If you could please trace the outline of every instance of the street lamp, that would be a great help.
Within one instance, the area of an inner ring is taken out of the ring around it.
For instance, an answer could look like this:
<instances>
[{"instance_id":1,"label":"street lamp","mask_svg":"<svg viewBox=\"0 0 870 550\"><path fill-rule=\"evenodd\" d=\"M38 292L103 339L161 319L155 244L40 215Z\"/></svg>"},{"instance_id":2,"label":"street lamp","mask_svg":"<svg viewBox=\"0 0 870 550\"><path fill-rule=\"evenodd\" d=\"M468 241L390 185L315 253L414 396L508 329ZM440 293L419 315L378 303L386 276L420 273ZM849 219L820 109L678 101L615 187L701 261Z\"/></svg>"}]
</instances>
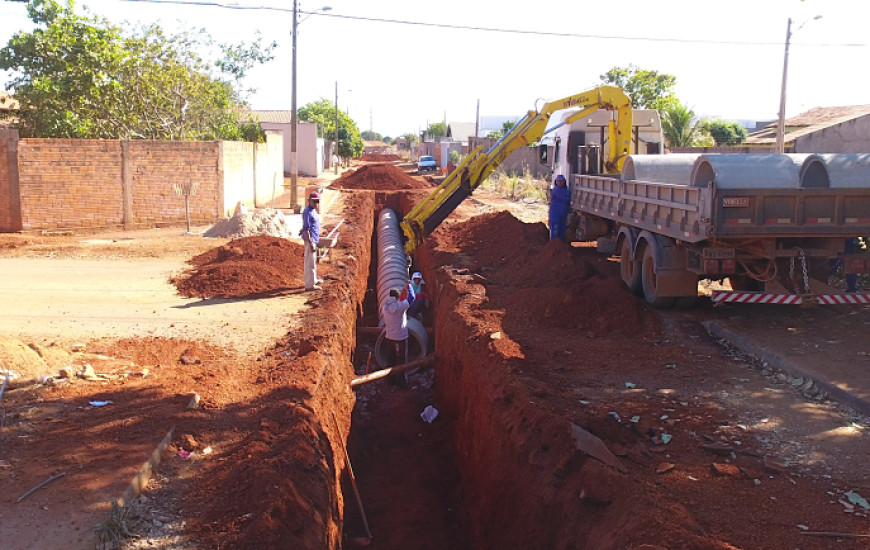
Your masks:
<instances>
[{"instance_id":1,"label":"street lamp","mask_svg":"<svg viewBox=\"0 0 870 550\"><path fill-rule=\"evenodd\" d=\"M298 144L297 135L298 127L297 104L297 27L301 23L298 19L297 0L293 0L292 46L292 58L291 125L291 207L296 214L301 210L298 198ZM328 11L332 9L328 5L310 13L303 21L315 13L322 11Z\"/></svg>"},{"instance_id":2,"label":"street lamp","mask_svg":"<svg viewBox=\"0 0 870 550\"><path fill-rule=\"evenodd\" d=\"M778 120L776 143L776 154L784 154L784 124L786 96L786 88L789 50L790 39L793 33L791 31L792 20L790 17L788 20L784 54L784 62L779 113ZM799 31L809 20L803 23L796 29L795 33ZM823 17L820 14L810 20L817 20Z\"/></svg>"}]
</instances>

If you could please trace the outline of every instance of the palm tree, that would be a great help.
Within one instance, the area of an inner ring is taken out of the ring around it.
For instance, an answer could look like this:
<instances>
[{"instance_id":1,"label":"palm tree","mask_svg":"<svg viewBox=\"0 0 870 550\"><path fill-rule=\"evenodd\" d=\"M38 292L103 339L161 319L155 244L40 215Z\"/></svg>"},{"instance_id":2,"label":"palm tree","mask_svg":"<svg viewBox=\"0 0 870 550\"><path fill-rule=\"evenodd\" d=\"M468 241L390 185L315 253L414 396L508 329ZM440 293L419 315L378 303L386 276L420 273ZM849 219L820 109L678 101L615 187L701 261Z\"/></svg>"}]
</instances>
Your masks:
<instances>
[{"instance_id":1,"label":"palm tree","mask_svg":"<svg viewBox=\"0 0 870 550\"><path fill-rule=\"evenodd\" d=\"M702 121L692 122L695 117L694 111L684 104L676 103L662 110L661 116L662 130L668 147L687 147L712 145L713 141L710 135L703 127Z\"/></svg>"}]
</instances>

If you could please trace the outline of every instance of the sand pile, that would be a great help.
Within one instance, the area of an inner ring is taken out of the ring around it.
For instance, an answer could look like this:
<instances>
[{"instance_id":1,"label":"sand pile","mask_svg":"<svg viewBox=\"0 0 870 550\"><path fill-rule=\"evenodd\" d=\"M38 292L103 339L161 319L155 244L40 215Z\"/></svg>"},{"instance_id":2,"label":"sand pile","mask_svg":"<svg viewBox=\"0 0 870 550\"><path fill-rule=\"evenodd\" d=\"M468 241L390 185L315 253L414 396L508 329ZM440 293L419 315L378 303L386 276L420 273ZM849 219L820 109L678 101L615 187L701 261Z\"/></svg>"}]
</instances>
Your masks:
<instances>
[{"instance_id":1,"label":"sand pile","mask_svg":"<svg viewBox=\"0 0 870 550\"><path fill-rule=\"evenodd\" d=\"M250 212L240 208L232 217L220 220L213 226L203 233L203 237L220 238L231 238L248 237L262 235L285 238L299 237L293 233L287 219L281 211L268 208L263 208Z\"/></svg>"},{"instance_id":2,"label":"sand pile","mask_svg":"<svg viewBox=\"0 0 870 550\"><path fill-rule=\"evenodd\" d=\"M188 262L193 268L170 280L183 296L202 298L235 298L273 295L302 288L303 245L281 238L261 235L236 239L223 246L217 247L193 258Z\"/></svg>"},{"instance_id":3,"label":"sand pile","mask_svg":"<svg viewBox=\"0 0 870 550\"><path fill-rule=\"evenodd\" d=\"M426 189L431 188L428 184L409 175L399 168L390 164L373 164L363 166L352 172L347 173L335 181L330 188L377 190L395 190Z\"/></svg>"}]
</instances>

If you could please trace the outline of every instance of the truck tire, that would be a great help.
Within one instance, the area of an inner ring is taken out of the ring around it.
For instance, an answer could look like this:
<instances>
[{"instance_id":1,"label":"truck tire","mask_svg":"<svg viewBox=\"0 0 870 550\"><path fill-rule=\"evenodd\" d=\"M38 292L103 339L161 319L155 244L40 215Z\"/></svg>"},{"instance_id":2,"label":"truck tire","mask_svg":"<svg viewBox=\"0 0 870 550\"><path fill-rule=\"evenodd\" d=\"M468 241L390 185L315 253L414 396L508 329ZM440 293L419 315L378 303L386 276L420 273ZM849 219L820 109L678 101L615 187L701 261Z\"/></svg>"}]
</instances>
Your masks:
<instances>
[{"instance_id":1,"label":"truck tire","mask_svg":"<svg viewBox=\"0 0 870 550\"><path fill-rule=\"evenodd\" d=\"M641 263L641 273L643 293L645 300L652 306L659 309L666 309L672 307L674 303L674 297L659 297L658 290L656 270L657 268L654 250L654 244L648 244L644 249L643 257Z\"/></svg>"},{"instance_id":2,"label":"truck tire","mask_svg":"<svg viewBox=\"0 0 870 550\"><path fill-rule=\"evenodd\" d=\"M631 258L631 245L628 238L624 238L621 242L620 249L620 274L624 283L631 292L638 296L642 296L643 292L640 262Z\"/></svg>"}]
</instances>

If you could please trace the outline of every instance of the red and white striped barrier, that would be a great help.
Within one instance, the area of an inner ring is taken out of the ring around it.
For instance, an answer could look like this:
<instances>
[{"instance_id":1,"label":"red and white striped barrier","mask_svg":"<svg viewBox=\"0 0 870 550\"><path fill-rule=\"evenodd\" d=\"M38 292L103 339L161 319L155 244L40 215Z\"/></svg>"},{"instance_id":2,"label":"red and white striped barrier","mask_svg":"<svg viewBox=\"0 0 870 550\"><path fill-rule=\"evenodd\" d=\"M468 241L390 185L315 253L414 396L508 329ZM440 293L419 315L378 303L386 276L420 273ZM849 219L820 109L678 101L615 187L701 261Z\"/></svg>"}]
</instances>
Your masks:
<instances>
[{"instance_id":1,"label":"red and white striped barrier","mask_svg":"<svg viewBox=\"0 0 870 550\"><path fill-rule=\"evenodd\" d=\"M823 305L857 304L870 304L870 294L862 293L851 293L848 294L822 295L818 296L818 302Z\"/></svg>"},{"instance_id":2,"label":"red and white striped barrier","mask_svg":"<svg viewBox=\"0 0 870 550\"><path fill-rule=\"evenodd\" d=\"M797 305L802 303L802 297L798 295L784 294L775 294L752 292L742 292L714 291L712 295L712 299L714 303L735 303L758 304L778 304Z\"/></svg>"},{"instance_id":3,"label":"red and white striped barrier","mask_svg":"<svg viewBox=\"0 0 870 550\"><path fill-rule=\"evenodd\" d=\"M713 291L711 300L716 303L774 304L787 305L799 305L803 303L803 297L799 295L787 294L777 294L753 292ZM870 304L870 293L851 293L847 294L829 294L816 296L816 301L821 305L853 305Z\"/></svg>"}]
</instances>

